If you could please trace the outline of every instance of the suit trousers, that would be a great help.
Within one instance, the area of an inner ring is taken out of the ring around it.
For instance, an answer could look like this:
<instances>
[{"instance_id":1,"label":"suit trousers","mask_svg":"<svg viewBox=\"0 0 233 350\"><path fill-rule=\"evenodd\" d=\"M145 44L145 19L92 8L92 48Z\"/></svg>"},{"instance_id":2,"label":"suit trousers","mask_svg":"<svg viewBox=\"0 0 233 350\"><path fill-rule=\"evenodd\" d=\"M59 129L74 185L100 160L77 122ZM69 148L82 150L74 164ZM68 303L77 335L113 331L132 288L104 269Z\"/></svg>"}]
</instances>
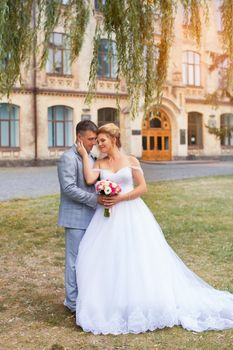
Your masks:
<instances>
[{"instance_id":1,"label":"suit trousers","mask_svg":"<svg viewBox=\"0 0 233 350\"><path fill-rule=\"evenodd\" d=\"M78 288L76 280L75 262L76 262L80 242L86 230L80 229L69 228L65 228L65 244L66 248L65 257L65 298L64 305L68 307L72 312L76 311L76 301L78 293Z\"/></svg>"}]
</instances>

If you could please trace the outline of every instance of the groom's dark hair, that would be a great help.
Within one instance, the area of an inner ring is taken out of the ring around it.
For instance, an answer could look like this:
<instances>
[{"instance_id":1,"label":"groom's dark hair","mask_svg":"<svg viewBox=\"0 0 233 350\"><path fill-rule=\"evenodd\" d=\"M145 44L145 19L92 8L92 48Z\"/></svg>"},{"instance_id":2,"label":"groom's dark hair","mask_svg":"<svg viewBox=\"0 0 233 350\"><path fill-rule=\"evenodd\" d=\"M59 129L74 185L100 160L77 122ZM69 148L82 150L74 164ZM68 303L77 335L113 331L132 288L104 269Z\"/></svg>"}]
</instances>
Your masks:
<instances>
[{"instance_id":1,"label":"groom's dark hair","mask_svg":"<svg viewBox=\"0 0 233 350\"><path fill-rule=\"evenodd\" d=\"M91 131L95 133L97 133L98 129L98 128L95 123L90 120L83 120L85 121L81 121L77 124L76 129L76 136L78 133L82 133L86 131Z\"/></svg>"}]
</instances>

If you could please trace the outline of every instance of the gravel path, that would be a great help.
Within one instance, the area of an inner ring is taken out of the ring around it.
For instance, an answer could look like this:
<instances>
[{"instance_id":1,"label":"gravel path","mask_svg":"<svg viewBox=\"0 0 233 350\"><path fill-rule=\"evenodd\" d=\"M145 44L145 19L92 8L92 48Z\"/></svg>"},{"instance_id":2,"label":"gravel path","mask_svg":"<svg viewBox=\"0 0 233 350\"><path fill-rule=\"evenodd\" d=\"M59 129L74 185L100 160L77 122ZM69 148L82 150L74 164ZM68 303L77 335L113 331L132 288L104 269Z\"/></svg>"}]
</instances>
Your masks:
<instances>
[{"instance_id":1,"label":"gravel path","mask_svg":"<svg viewBox=\"0 0 233 350\"><path fill-rule=\"evenodd\" d=\"M0 168L0 201L3 201L16 198L29 197L33 197L52 194L59 193L59 185L57 177L57 170L55 166L51 166L47 167L38 167ZM156 163L151 163L141 162L145 175L147 181L154 181L173 180L204 176L211 176L233 174L233 162L178 162Z\"/></svg>"}]
</instances>

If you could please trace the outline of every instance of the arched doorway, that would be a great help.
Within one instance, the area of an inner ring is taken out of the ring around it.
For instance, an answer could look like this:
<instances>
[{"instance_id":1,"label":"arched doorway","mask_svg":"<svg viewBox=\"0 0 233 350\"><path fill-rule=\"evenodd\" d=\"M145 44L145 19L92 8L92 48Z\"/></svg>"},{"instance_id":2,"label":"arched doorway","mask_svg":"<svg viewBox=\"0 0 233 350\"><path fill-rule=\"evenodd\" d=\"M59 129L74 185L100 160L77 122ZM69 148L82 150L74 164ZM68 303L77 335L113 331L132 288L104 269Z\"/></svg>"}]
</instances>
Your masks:
<instances>
[{"instance_id":1,"label":"arched doorway","mask_svg":"<svg viewBox=\"0 0 233 350\"><path fill-rule=\"evenodd\" d=\"M162 160L166 161L171 160L171 129L169 117L162 111L157 112L155 109L151 111L143 122L142 133L142 149L143 147L142 155L142 159L147 160L153 160L162 161Z\"/></svg>"}]
</instances>

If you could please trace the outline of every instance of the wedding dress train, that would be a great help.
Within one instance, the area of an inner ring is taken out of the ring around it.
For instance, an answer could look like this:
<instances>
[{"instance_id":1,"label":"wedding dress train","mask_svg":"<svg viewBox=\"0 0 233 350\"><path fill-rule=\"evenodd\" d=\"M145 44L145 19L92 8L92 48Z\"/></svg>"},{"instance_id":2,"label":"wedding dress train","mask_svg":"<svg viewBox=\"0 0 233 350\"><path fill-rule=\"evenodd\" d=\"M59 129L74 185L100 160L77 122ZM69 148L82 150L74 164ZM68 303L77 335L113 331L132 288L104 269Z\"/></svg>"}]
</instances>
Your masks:
<instances>
[{"instance_id":1,"label":"wedding dress train","mask_svg":"<svg viewBox=\"0 0 233 350\"><path fill-rule=\"evenodd\" d=\"M213 288L192 272L173 251L166 241L160 227L151 212L141 198L138 199L122 202L113 207L110 218L103 217L103 206L98 206L93 218L81 242L76 266L78 290L76 321L85 331L97 334L113 334L138 333L179 325L186 329L198 332L208 330L218 330L233 328L233 295L226 291L220 291ZM101 179L107 179L119 183L124 193L131 191L133 187L132 168L125 167L114 173L108 170L101 170Z\"/></svg>"}]
</instances>

